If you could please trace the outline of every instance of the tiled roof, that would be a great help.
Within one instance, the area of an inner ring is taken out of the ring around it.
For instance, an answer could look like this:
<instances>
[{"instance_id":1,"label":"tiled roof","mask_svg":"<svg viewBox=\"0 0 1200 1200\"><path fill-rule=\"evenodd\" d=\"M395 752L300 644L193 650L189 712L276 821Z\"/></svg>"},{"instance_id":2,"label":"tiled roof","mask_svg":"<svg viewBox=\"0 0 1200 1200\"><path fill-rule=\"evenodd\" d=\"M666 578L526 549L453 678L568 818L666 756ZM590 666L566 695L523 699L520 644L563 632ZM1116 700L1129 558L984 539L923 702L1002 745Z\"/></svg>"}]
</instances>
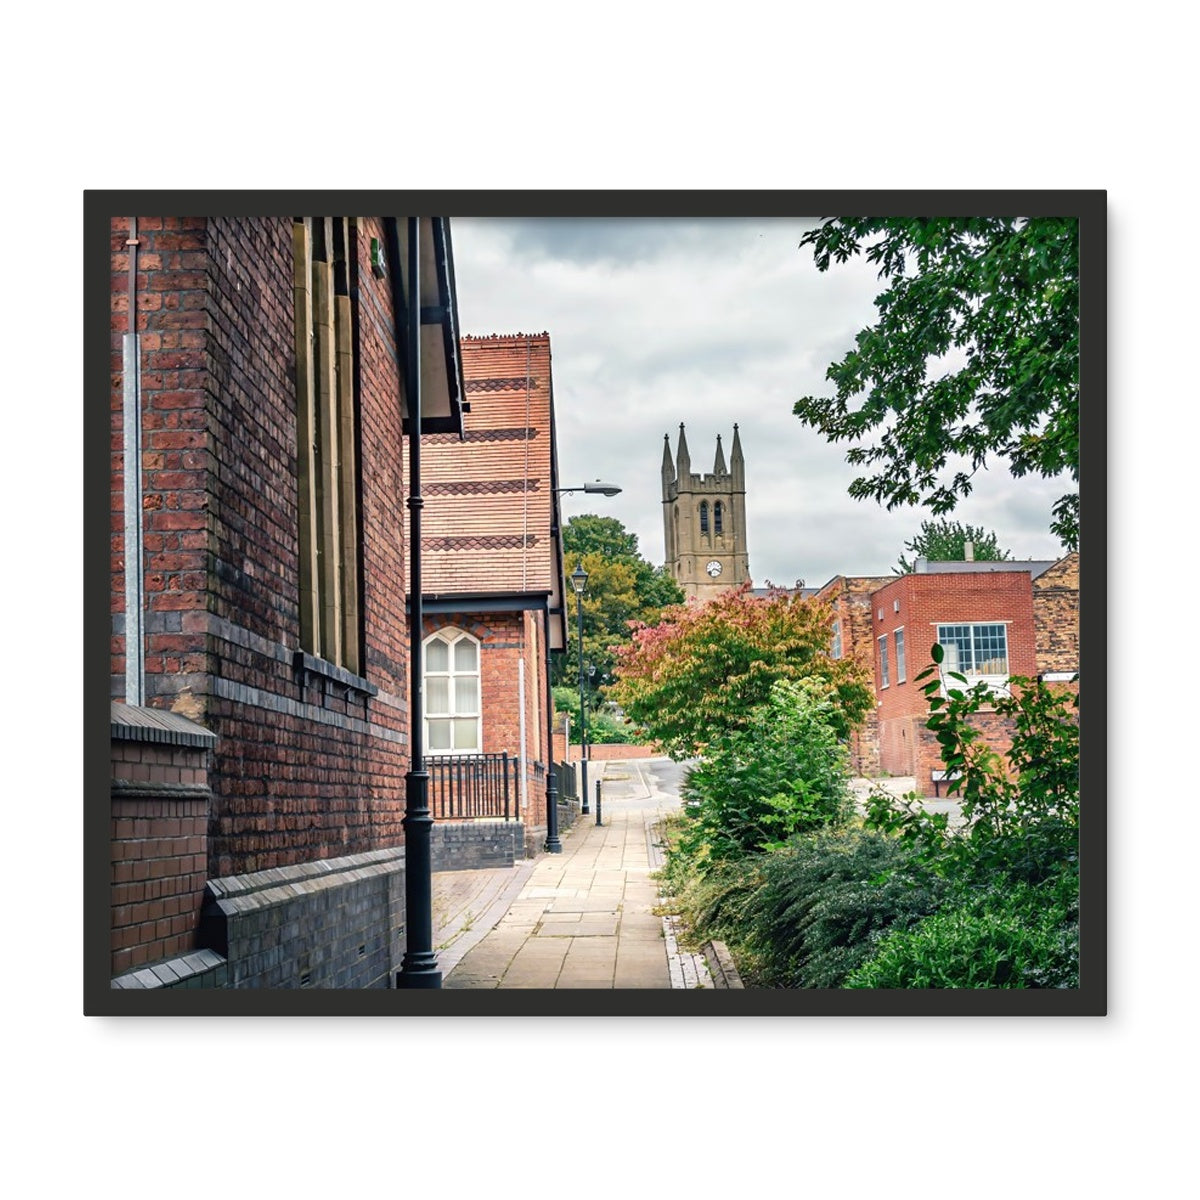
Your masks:
<instances>
[{"instance_id":1,"label":"tiled roof","mask_svg":"<svg viewBox=\"0 0 1200 1200\"><path fill-rule=\"evenodd\" d=\"M461 338L466 399L471 409L464 416L465 441L451 434L427 435L422 441L422 589L425 594L545 592L552 591L555 557L551 534L552 493L551 358L548 333Z\"/></svg>"}]
</instances>

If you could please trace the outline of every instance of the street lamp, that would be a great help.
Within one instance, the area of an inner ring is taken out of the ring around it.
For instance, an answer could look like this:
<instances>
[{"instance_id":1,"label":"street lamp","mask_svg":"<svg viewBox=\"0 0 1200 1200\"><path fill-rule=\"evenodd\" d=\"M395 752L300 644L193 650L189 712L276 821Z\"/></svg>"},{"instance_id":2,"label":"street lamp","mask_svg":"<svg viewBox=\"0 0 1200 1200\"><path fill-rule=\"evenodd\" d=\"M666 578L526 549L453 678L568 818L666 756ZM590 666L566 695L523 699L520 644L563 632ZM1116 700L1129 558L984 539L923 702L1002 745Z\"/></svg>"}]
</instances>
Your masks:
<instances>
[{"instance_id":1,"label":"street lamp","mask_svg":"<svg viewBox=\"0 0 1200 1200\"><path fill-rule=\"evenodd\" d=\"M585 814L589 813L586 744L586 707L584 686L582 600L588 578L580 560L570 579L577 597L579 656L579 688L581 712L580 731L581 797L581 813Z\"/></svg>"},{"instance_id":2,"label":"street lamp","mask_svg":"<svg viewBox=\"0 0 1200 1200\"><path fill-rule=\"evenodd\" d=\"M578 487L559 488L554 489L556 493L577 492L583 492L591 494L600 494L610 497L619 494L622 490L619 486L603 483L597 480Z\"/></svg>"},{"instance_id":3,"label":"street lamp","mask_svg":"<svg viewBox=\"0 0 1200 1200\"><path fill-rule=\"evenodd\" d=\"M547 772L547 834L545 849L547 853L561 853L562 847L558 832L557 813L557 781L553 754L551 754ZM622 488L596 480L576 487L553 488L554 496L570 492L580 492L610 496L619 494ZM554 706L552 695L552 677L547 653L546 694L548 721L553 722ZM550 613L548 609L545 616L546 646L550 647ZM552 535L558 537L557 513L555 509ZM586 807L586 786L583 801ZM586 583L586 573L583 577Z\"/></svg>"}]
</instances>

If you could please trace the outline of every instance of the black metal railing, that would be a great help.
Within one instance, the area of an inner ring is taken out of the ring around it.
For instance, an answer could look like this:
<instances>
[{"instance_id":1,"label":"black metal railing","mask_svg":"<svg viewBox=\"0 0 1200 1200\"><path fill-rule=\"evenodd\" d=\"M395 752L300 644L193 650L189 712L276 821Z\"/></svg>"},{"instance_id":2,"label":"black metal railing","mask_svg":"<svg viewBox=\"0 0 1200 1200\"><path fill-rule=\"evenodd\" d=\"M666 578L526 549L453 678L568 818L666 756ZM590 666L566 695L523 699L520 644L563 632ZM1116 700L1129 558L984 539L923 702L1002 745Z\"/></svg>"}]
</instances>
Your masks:
<instances>
[{"instance_id":1,"label":"black metal railing","mask_svg":"<svg viewBox=\"0 0 1200 1200\"><path fill-rule=\"evenodd\" d=\"M578 783L576 768L568 762L561 762L556 765L557 785L557 791L560 799L579 799Z\"/></svg>"},{"instance_id":2,"label":"black metal railing","mask_svg":"<svg viewBox=\"0 0 1200 1200\"><path fill-rule=\"evenodd\" d=\"M517 815L520 759L504 753L427 756L425 762L429 775L429 792L430 806L435 820L490 818L515 819Z\"/></svg>"},{"instance_id":3,"label":"black metal railing","mask_svg":"<svg viewBox=\"0 0 1200 1200\"><path fill-rule=\"evenodd\" d=\"M465 820L485 818L512 820L520 820L521 774L523 765L520 757L505 752L474 755L426 755L424 764L429 775L429 804L435 820ZM529 787L545 789L547 769L544 763L531 762Z\"/></svg>"}]
</instances>

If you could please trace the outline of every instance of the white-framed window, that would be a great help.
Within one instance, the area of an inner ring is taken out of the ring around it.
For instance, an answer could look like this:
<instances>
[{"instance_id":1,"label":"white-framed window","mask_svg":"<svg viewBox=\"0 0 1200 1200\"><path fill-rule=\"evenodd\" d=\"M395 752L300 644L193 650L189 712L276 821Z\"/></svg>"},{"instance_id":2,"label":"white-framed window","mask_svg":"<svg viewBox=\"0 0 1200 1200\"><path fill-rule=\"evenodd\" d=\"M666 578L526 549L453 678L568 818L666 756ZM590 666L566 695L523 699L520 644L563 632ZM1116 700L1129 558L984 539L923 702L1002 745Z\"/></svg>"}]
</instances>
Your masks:
<instances>
[{"instance_id":1,"label":"white-framed window","mask_svg":"<svg viewBox=\"0 0 1200 1200\"><path fill-rule=\"evenodd\" d=\"M843 656L842 633L840 619L835 619L832 624L830 656L834 659L839 659Z\"/></svg>"},{"instance_id":2,"label":"white-framed window","mask_svg":"<svg viewBox=\"0 0 1200 1200\"><path fill-rule=\"evenodd\" d=\"M969 678L1006 679L1008 675L1007 636L1006 624L999 622L937 624L937 640L944 650L942 671L959 673Z\"/></svg>"},{"instance_id":3,"label":"white-framed window","mask_svg":"<svg viewBox=\"0 0 1200 1200\"><path fill-rule=\"evenodd\" d=\"M906 682L906 661L904 633L904 629L896 629L893 634L895 646L896 670L896 680L898 684Z\"/></svg>"},{"instance_id":4,"label":"white-framed window","mask_svg":"<svg viewBox=\"0 0 1200 1200\"><path fill-rule=\"evenodd\" d=\"M476 639L464 631L448 628L430 636L424 643L424 680L426 741L428 750L433 754L476 753L481 752L480 645Z\"/></svg>"},{"instance_id":5,"label":"white-framed window","mask_svg":"<svg viewBox=\"0 0 1200 1200\"><path fill-rule=\"evenodd\" d=\"M888 639L886 634L878 638L878 642L880 657L880 666L881 690L889 687Z\"/></svg>"}]
</instances>

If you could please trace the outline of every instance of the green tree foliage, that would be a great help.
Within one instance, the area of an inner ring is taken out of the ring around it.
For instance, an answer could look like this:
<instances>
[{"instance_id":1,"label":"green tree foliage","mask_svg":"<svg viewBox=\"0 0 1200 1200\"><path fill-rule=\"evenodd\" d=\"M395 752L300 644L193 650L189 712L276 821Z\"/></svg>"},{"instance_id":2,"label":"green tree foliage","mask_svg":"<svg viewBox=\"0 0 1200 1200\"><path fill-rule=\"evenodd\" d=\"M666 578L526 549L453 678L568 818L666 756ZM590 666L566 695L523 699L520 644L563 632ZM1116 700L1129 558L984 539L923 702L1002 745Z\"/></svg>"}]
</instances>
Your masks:
<instances>
[{"instance_id":1,"label":"green tree foliage","mask_svg":"<svg viewBox=\"0 0 1200 1200\"><path fill-rule=\"evenodd\" d=\"M964 676L940 672L941 646L932 648L933 666L918 676L931 712L926 726L937 736L947 768L959 774L950 787L959 795L963 824L953 826L945 813L930 812L916 796L899 801L883 791L870 796L863 830L828 828L795 836L779 849L722 862L707 872L684 850L687 822L681 821L665 873L696 941L724 939L755 987L937 988L1067 988L1079 986L1079 802L1077 697L1069 690L1013 677L1008 694L996 694L982 684L967 689ZM989 748L972 719L984 709L1009 723L1012 744L1006 757Z\"/></svg>"},{"instance_id":2,"label":"green tree foliage","mask_svg":"<svg viewBox=\"0 0 1200 1200\"><path fill-rule=\"evenodd\" d=\"M688 821L680 839L679 849L693 858L701 870L708 863L779 847L797 833L845 822L853 809L848 789L848 755L836 729L845 721L827 690L814 680L779 680L772 685L767 702L753 711L743 727L717 733L705 748L704 756L688 774L682 792Z\"/></svg>"},{"instance_id":3,"label":"green tree foliage","mask_svg":"<svg viewBox=\"0 0 1200 1200\"><path fill-rule=\"evenodd\" d=\"M1006 561L1011 559L1010 551L999 548L997 535L981 527L945 519L936 521L924 520L917 535L905 544L905 549L914 555L912 561L901 555L892 573L901 575L913 572L917 557L936 561L963 561L965 557L965 545L972 542L974 559L978 561Z\"/></svg>"},{"instance_id":4,"label":"green tree foliage","mask_svg":"<svg viewBox=\"0 0 1200 1200\"><path fill-rule=\"evenodd\" d=\"M874 703L872 684L864 668L851 658L832 659L828 653L832 612L828 605L782 592L755 598L747 585L721 594L704 604L689 604L667 610L660 624L638 626L631 642L617 650L616 682L609 693L627 715L675 760L698 756L715 737L748 726L757 708L768 701L773 683L781 679L814 681L833 702L832 718L837 736L846 737Z\"/></svg>"},{"instance_id":5,"label":"green tree foliage","mask_svg":"<svg viewBox=\"0 0 1200 1200\"><path fill-rule=\"evenodd\" d=\"M1006 460L1012 476L1066 474L1078 481L1078 320L1079 284L1077 220L1070 218L856 218L830 218L804 236L800 247L811 247L819 271L863 253L887 286L876 299L878 322L857 334L855 347L826 371L835 388L833 397L804 397L795 404L794 413L832 441L851 441L848 462L875 469L851 483L850 495L896 506L919 504L942 516L971 491L973 474L992 458ZM1078 546L1078 491L1072 491L1055 503L1050 529L1070 549ZM942 370L937 361L949 354L953 363Z\"/></svg>"},{"instance_id":6,"label":"green tree foliage","mask_svg":"<svg viewBox=\"0 0 1200 1200\"><path fill-rule=\"evenodd\" d=\"M600 699L595 706L589 706L587 717L587 734L589 744L625 744L634 740L634 732L628 721L612 711L614 706ZM581 729L579 692L577 684L552 687L556 712L567 713L570 723L569 731L571 745L580 744Z\"/></svg>"},{"instance_id":7,"label":"green tree foliage","mask_svg":"<svg viewBox=\"0 0 1200 1200\"><path fill-rule=\"evenodd\" d=\"M618 519L587 514L571 518L563 530L565 580L564 595L567 606L568 640L567 652L552 659L552 683L578 689L579 675L578 605L569 577L580 562L589 576L582 602L585 675L584 684L590 711L598 703L601 689L610 682L616 659L615 647L631 640L631 622L655 622L664 608L682 602L684 593L664 569L654 567L639 554L637 536L628 532Z\"/></svg>"}]
</instances>

